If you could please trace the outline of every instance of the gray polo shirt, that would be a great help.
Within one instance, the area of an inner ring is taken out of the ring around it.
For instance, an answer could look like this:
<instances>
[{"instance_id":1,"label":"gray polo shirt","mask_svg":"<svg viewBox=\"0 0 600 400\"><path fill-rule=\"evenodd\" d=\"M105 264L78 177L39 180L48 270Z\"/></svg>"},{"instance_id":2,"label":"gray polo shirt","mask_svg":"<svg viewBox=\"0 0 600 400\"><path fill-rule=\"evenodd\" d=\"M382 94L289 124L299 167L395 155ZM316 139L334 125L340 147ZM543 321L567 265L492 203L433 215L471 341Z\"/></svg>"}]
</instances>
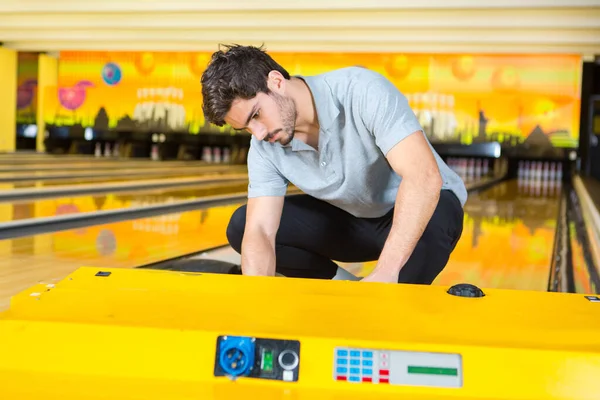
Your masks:
<instances>
[{"instance_id":1,"label":"gray polo shirt","mask_svg":"<svg viewBox=\"0 0 600 400\"><path fill-rule=\"evenodd\" d=\"M385 156L393 146L412 133L422 129L406 99L391 82L378 73L359 67L349 67L314 76L298 76L308 84L313 95L320 126L318 151L295 138L287 146L260 141L252 137L248 158L248 170L249 176L248 197L271 196L282 196L286 194L287 186L291 183L307 194L330 203L357 217L373 218L382 216L394 207L398 188L401 178L390 166ZM453 190L463 206L467 198L467 192L461 178L449 168L432 148L443 179L443 188Z\"/></svg>"}]
</instances>

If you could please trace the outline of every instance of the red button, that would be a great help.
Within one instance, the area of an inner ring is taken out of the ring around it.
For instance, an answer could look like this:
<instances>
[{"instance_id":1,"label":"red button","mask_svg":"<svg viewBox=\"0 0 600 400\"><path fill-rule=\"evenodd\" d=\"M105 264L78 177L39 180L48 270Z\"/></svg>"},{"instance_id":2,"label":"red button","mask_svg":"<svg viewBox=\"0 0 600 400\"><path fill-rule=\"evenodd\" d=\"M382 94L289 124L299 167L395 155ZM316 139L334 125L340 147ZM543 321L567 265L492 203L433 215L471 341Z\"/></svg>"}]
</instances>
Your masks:
<instances>
[{"instance_id":1,"label":"red button","mask_svg":"<svg viewBox=\"0 0 600 400\"><path fill-rule=\"evenodd\" d=\"M388 376L389 374L389 370L381 370L379 371L380 375L384 375Z\"/></svg>"},{"instance_id":2,"label":"red button","mask_svg":"<svg viewBox=\"0 0 600 400\"><path fill-rule=\"evenodd\" d=\"M347 377L345 376L337 376L337 380L344 381L348 380L347 379Z\"/></svg>"},{"instance_id":3,"label":"red button","mask_svg":"<svg viewBox=\"0 0 600 400\"><path fill-rule=\"evenodd\" d=\"M372 382L372 378L370 377L363 377L362 380L364 382Z\"/></svg>"},{"instance_id":4,"label":"red button","mask_svg":"<svg viewBox=\"0 0 600 400\"><path fill-rule=\"evenodd\" d=\"M385 378L380 378L379 382L382 383L389 383L389 379Z\"/></svg>"}]
</instances>

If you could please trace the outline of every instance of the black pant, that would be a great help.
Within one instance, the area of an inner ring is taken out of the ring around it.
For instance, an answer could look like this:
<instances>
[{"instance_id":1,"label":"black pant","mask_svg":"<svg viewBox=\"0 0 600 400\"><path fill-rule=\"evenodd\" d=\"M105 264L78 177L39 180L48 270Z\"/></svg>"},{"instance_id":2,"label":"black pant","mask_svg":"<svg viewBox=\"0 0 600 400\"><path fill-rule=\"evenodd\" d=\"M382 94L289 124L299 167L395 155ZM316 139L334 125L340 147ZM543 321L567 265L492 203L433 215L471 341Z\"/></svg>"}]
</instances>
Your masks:
<instances>
[{"instance_id":1,"label":"black pant","mask_svg":"<svg viewBox=\"0 0 600 400\"><path fill-rule=\"evenodd\" d=\"M278 273L288 277L331 279L335 276L338 267L332 260L343 262L364 262L378 260L391 228L394 210L379 218L358 218L336 207L307 195L297 195L285 198L280 225L276 238L276 269ZM462 233L463 225L463 210L458 199L451 191L442 190L440 199L433 215L409 260L401 270L399 277L399 283L431 284L445 266ZM234 212L227 229L228 241L235 251L240 253L246 218L245 204Z\"/></svg>"}]
</instances>

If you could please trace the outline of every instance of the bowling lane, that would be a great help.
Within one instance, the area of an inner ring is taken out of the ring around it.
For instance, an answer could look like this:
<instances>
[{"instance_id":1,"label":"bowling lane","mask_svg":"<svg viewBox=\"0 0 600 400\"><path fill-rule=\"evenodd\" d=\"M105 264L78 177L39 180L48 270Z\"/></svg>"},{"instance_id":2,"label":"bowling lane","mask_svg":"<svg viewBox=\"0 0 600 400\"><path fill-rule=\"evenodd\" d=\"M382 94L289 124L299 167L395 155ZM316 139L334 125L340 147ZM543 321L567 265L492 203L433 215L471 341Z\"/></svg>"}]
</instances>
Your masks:
<instances>
[{"instance_id":1,"label":"bowling lane","mask_svg":"<svg viewBox=\"0 0 600 400\"><path fill-rule=\"evenodd\" d=\"M0 182L11 183L18 181L57 180L77 178L87 178L110 177L120 176L135 177L153 177L157 175L166 176L179 176L185 174L196 174L208 171L212 171L227 170L230 166L223 165L217 166L198 166L176 167L162 167L157 164L154 168L138 169L125 167L120 169L104 171L101 167L97 166L91 169L85 170L72 171L65 168L61 170L45 171L21 171L10 173L0 173Z\"/></svg>"},{"instance_id":2,"label":"bowling lane","mask_svg":"<svg viewBox=\"0 0 600 400\"><path fill-rule=\"evenodd\" d=\"M130 268L179 256L226 244L225 230L231 215L240 204L231 204L207 209L120 222L65 231L0 241L0 311L8 308L10 297L36 283L55 283L81 266L94 266L100 268Z\"/></svg>"},{"instance_id":3,"label":"bowling lane","mask_svg":"<svg viewBox=\"0 0 600 400\"><path fill-rule=\"evenodd\" d=\"M0 163L0 173L18 173L25 172L66 170L73 171L98 170L99 168L103 170L130 169L144 169L167 168L200 167L210 165L205 162L199 161L181 161L173 162L163 161L159 162L155 161L139 161L141 162L127 161L85 162L75 163L66 160L61 163L49 163L51 164L33 162L25 164L17 164L10 162Z\"/></svg>"},{"instance_id":4,"label":"bowling lane","mask_svg":"<svg viewBox=\"0 0 600 400\"><path fill-rule=\"evenodd\" d=\"M92 183L112 183L153 179L162 179L167 178L171 179L215 176L234 173L247 173L246 167L241 165L229 166L222 165L220 166L213 166L199 167L198 169L190 171L178 170L173 171L169 170L159 171L155 173L151 174L140 173L136 174L117 174L119 173L107 174L100 173L93 176L80 177L69 175L63 178L59 178L48 180L41 179L6 182L0 182L0 190L8 190L18 188L25 188L48 187L67 185L84 185ZM101 168L96 169L101 171Z\"/></svg>"},{"instance_id":5,"label":"bowling lane","mask_svg":"<svg viewBox=\"0 0 600 400\"><path fill-rule=\"evenodd\" d=\"M199 184L176 188L145 190L133 190L129 192L109 193L89 195L73 196L58 198L43 199L32 201L5 203L0 204L0 222L8 222L18 220L51 217L62 215L130 208L195 199L207 196L234 193L247 192L247 179L240 179L235 181L206 184Z\"/></svg>"},{"instance_id":6,"label":"bowling lane","mask_svg":"<svg viewBox=\"0 0 600 400\"><path fill-rule=\"evenodd\" d=\"M43 165L60 165L65 163L83 165L87 164L91 165L96 164L131 164L131 165L157 162L146 158L132 158L110 157L97 157L90 155L73 155L69 154L43 155L35 155L23 154L14 156L2 154L0 157L0 165L15 165L24 166L32 164ZM167 161L160 161L160 163L174 163L194 162L194 160L190 161L182 160L171 160Z\"/></svg>"},{"instance_id":7,"label":"bowling lane","mask_svg":"<svg viewBox=\"0 0 600 400\"><path fill-rule=\"evenodd\" d=\"M462 237L443 272L439 275L434 284L449 285L465 282L489 288L516 289L546 291L553 248L560 196L562 188L560 181L538 181L510 180L499 184L483 192L471 194L465 206L464 231Z\"/></svg>"}]
</instances>

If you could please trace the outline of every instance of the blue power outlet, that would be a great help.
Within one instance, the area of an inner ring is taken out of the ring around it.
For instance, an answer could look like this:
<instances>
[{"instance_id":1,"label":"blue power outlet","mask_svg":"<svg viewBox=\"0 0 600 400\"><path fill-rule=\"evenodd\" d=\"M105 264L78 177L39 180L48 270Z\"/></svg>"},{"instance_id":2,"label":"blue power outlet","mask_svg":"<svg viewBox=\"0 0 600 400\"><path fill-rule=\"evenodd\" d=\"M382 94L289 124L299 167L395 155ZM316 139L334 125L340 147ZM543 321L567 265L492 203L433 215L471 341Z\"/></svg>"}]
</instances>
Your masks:
<instances>
[{"instance_id":1,"label":"blue power outlet","mask_svg":"<svg viewBox=\"0 0 600 400\"><path fill-rule=\"evenodd\" d=\"M255 341L252 337L232 336L227 336L220 342L218 359L220 367L222 368L225 373L231 376L245 376L249 375L253 367L255 359Z\"/></svg>"}]
</instances>

